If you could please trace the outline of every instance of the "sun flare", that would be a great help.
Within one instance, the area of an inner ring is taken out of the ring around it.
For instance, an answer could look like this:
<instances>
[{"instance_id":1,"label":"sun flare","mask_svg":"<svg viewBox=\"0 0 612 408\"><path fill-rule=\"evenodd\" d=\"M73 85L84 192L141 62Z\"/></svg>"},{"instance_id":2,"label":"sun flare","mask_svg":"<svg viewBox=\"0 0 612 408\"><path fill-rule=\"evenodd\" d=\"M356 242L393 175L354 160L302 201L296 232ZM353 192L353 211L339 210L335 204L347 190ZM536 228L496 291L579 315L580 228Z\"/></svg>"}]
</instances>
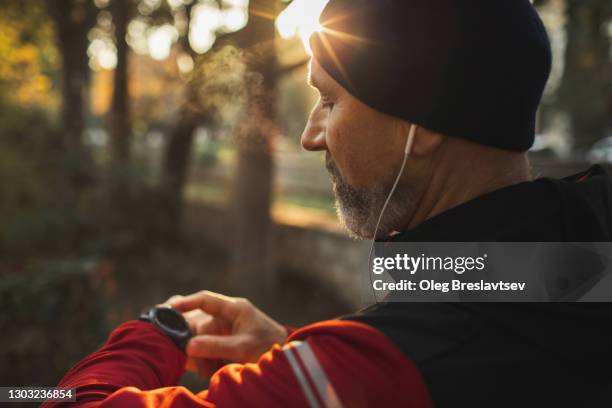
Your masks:
<instances>
[{"instance_id":1,"label":"sun flare","mask_svg":"<svg viewBox=\"0 0 612 408\"><path fill-rule=\"evenodd\" d=\"M284 39L289 39L295 36L299 36L304 44L306 51L310 53L309 40L312 34L323 29L319 22L319 17L323 9L329 0L294 0L279 16L276 21L276 26L280 36Z\"/></svg>"}]
</instances>

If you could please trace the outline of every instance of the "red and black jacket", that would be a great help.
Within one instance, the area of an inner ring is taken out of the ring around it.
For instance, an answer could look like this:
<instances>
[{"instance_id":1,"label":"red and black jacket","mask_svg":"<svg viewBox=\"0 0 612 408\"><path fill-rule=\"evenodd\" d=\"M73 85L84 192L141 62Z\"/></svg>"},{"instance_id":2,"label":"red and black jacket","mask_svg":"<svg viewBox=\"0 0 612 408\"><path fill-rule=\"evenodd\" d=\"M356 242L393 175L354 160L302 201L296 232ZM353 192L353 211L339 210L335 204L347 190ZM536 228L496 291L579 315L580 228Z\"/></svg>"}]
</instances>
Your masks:
<instances>
[{"instance_id":1,"label":"red and black jacket","mask_svg":"<svg viewBox=\"0 0 612 408\"><path fill-rule=\"evenodd\" d=\"M342 407L608 407L612 406L612 306L608 304L557 304L383 303L340 319L313 324L291 333L286 343L276 345L255 364L229 364L212 375L209 388L195 394L176 385L184 371L185 355L160 331L145 322L128 322L115 330L104 347L74 366L60 382L60 386L77 388L77 406L88 407ZM544 179L509 187L489 194L446 212L394 238L409 241L589 241L612 241L611 193L609 180L599 166L565 180ZM47 402L46 407L62 405Z\"/></svg>"},{"instance_id":2,"label":"red and black jacket","mask_svg":"<svg viewBox=\"0 0 612 408\"><path fill-rule=\"evenodd\" d=\"M335 320L319 323L294 331L284 345L276 345L253 364L229 364L217 371L211 378L209 388L196 394L176 385L184 372L185 356L166 335L148 323L136 321L126 323L114 331L105 345L72 368L58 385L77 389L77 403L70 406L89 407L170 407L174 408L215 407L359 407L385 406L431 407L431 401L417 368L382 334L369 326L356 322ZM62 406L62 403L46 403L44 407Z\"/></svg>"}]
</instances>

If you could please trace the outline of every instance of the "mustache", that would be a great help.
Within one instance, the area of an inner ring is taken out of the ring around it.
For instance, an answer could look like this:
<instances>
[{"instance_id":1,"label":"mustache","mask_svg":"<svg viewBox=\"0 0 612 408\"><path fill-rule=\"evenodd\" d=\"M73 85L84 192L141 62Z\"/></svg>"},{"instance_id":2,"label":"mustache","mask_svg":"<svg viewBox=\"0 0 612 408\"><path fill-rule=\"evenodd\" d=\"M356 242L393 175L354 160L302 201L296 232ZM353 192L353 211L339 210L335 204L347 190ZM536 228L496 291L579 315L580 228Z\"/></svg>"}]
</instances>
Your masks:
<instances>
[{"instance_id":1,"label":"mustache","mask_svg":"<svg viewBox=\"0 0 612 408\"><path fill-rule=\"evenodd\" d=\"M326 152L325 157L325 165L327 170L331 177L333 182L337 182L335 181L342 178L336 164L332 158L329 152Z\"/></svg>"}]
</instances>

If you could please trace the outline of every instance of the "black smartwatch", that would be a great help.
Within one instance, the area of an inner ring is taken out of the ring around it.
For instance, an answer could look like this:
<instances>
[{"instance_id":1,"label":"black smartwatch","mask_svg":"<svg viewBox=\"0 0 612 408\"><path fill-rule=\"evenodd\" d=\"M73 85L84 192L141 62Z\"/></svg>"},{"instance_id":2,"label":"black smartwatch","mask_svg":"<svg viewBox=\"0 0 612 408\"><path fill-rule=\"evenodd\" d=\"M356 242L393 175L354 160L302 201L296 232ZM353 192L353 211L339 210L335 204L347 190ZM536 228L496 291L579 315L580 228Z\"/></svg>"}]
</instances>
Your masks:
<instances>
[{"instance_id":1,"label":"black smartwatch","mask_svg":"<svg viewBox=\"0 0 612 408\"><path fill-rule=\"evenodd\" d=\"M141 315L139 320L148 322L159 328L161 330L175 343L180 350L184 351L188 341L193 336L186 321L182 314L170 307L166 306L156 306Z\"/></svg>"}]
</instances>

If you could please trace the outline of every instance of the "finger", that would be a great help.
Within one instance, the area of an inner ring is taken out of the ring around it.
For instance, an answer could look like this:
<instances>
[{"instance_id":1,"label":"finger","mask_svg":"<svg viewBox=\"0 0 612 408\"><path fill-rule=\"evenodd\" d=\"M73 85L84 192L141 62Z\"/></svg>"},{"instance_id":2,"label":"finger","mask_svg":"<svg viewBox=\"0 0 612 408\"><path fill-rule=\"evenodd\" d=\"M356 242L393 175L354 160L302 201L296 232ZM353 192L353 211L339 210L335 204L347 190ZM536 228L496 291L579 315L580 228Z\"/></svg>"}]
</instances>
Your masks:
<instances>
[{"instance_id":1,"label":"finger","mask_svg":"<svg viewBox=\"0 0 612 408\"><path fill-rule=\"evenodd\" d=\"M204 322L211 320L213 317L205 313L199 309L196 309L182 314L187 322L192 333L198 333L198 325Z\"/></svg>"},{"instance_id":2,"label":"finger","mask_svg":"<svg viewBox=\"0 0 612 408\"><path fill-rule=\"evenodd\" d=\"M196 309L183 313L183 316L187 319L199 320L204 317L210 317L210 315L206 313L199 309Z\"/></svg>"},{"instance_id":3,"label":"finger","mask_svg":"<svg viewBox=\"0 0 612 408\"><path fill-rule=\"evenodd\" d=\"M211 318L206 320L202 320L196 323L195 328L195 334L198 335L213 334L217 335L218 334L223 334L218 329L218 323L213 319L215 318Z\"/></svg>"},{"instance_id":4,"label":"finger","mask_svg":"<svg viewBox=\"0 0 612 408\"><path fill-rule=\"evenodd\" d=\"M174 307L173 304L183 298L185 296L177 295L173 295L175 296L171 296L167 301L163 303L170 305L168 306Z\"/></svg>"},{"instance_id":5,"label":"finger","mask_svg":"<svg viewBox=\"0 0 612 408\"><path fill-rule=\"evenodd\" d=\"M234 321L242 310L246 302L244 299L227 297L223 295L207 291L200 292L177 299L172 303L174 308L181 312L185 312L196 309L200 309L207 313L217 317L223 318L229 321Z\"/></svg>"},{"instance_id":6,"label":"finger","mask_svg":"<svg viewBox=\"0 0 612 408\"><path fill-rule=\"evenodd\" d=\"M211 317L210 319L201 319L195 323L195 331L191 332L195 335L228 335L232 334L232 327L229 322L223 319Z\"/></svg>"},{"instance_id":7,"label":"finger","mask_svg":"<svg viewBox=\"0 0 612 408\"><path fill-rule=\"evenodd\" d=\"M233 335L229 336L217 335L201 335L192 338L189 342L186 349L187 355L191 358L221 359L241 362L242 358L245 354L245 346L249 338L244 335Z\"/></svg>"},{"instance_id":8,"label":"finger","mask_svg":"<svg viewBox=\"0 0 612 408\"><path fill-rule=\"evenodd\" d=\"M185 369L190 372L193 372L197 374L198 370L197 361L197 359L193 358L187 358L186 360Z\"/></svg>"},{"instance_id":9,"label":"finger","mask_svg":"<svg viewBox=\"0 0 612 408\"><path fill-rule=\"evenodd\" d=\"M187 320L187 318L192 319L196 321L205 320L212 318L213 318L213 316L205 312L200 309L194 309L183 313L183 315Z\"/></svg>"}]
</instances>

